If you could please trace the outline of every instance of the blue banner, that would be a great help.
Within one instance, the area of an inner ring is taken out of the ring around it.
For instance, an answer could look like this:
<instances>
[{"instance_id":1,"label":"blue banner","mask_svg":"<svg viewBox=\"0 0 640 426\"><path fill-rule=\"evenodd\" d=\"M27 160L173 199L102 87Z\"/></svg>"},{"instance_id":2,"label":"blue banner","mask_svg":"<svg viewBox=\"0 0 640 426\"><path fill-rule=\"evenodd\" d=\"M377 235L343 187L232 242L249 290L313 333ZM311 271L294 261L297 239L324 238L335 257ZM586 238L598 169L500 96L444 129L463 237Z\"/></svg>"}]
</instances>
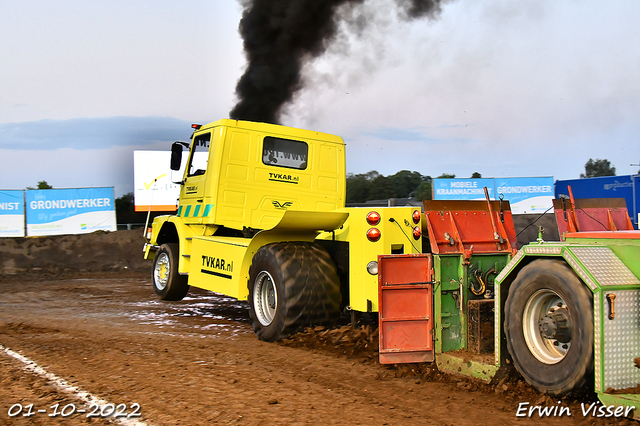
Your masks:
<instances>
[{"instance_id":1,"label":"blue banner","mask_svg":"<svg viewBox=\"0 0 640 426\"><path fill-rule=\"evenodd\" d=\"M484 178L474 179L470 178L450 179L437 178L433 180L434 200L485 200L484 187L487 187L490 199L495 200L499 199L501 195L510 202L511 210L513 214L538 213L543 213L552 206L553 194L553 177L518 177L514 178Z\"/></svg>"},{"instance_id":2,"label":"blue banner","mask_svg":"<svg viewBox=\"0 0 640 426\"><path fill-rule=\"evenodd\" d=\"M100 188L26 190L26 203L27 235L54 235L87 233L99 230L116 231L114 192L112 187Z\"/></svg>"},{"instance_id":3,"label":"blue banner","mask_svg":"<svg viewBox=\"0 0 640 426\"><path fill-rule=\"evenodd\" d=\"M433 180L434 200L472 200L485 199L484 187L487 187L489 195L493 199L494 187L494 180L491 178L465 179L452 179L438 178Z\"/></svg>"},{"instance_id":4,"label":"blue banner","mask_svg":"<svg viewBox=\"0 0 640 426\"><path fill-rule=\"evenodd\" d=\"M569 195L568 186L571 186L574 198L625 198L629 215L636 228L638 227L638 217L640 213L640 175L625 175L621 176L614 176L587 178L570 180L558 180L555 184L555 194L558 198L560 194Z\"/></svg>"},{"instance_id":5,"label":"blue banner","mask_svg":"<svg viewBox=\"0 0 640 426\"><path fill-rule=\"evenodd\" d=\"M25 237L24 199L24 192L21 190L2 190L0 193L0 237Z\"/></svg>"}]
</instances>

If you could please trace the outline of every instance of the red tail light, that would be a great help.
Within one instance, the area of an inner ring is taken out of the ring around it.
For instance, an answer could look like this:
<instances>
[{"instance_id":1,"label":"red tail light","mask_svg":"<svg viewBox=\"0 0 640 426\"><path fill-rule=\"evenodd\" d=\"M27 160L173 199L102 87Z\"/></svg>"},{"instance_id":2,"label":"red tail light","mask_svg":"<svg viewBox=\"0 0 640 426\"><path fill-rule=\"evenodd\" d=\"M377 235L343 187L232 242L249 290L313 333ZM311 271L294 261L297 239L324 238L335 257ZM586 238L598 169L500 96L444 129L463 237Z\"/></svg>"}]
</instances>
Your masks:
<instances>
[{"instance_id":1,"label":"red tail light","mask_svg":"<svg viewBox=\"0 0 640 426\"><path fill-rule=\"evenodd\" d=\"M421 235L421 230L417 225L413 230L413 236L415 240L416 240L420 239Z\"/></svg>"},{"instance_id":2,"label":"red tail light","mask_svg":"<svg viewBox=\"0 0 640 426\"><path fill-rule=\"evenodd\" d=\"M371 242L375 242L379 240L381 236L381 232L376 228L370 228L367 232L367 237Z\"/></svg>"},{"instance_id":3,"label":"red tail light","mask_svg":"<svg viewBox=\"0 0 640 426\"><path fill-rule=\"evenodd\" d=\"M381 218L380 214L374 211L367 213L366 219L368 224L372 226L374 226L380 223Z\"/></svg>"},{"instance_id":4,"label":"red tail light","mask_svg":"<svg viewBox=\"0 0 640 426\"><path fill-rule=\"evenodd\" d=\"M414 224L418 224L419 223L421 218L421 214L420 211L416 210L415 209L412 216Z\"/></svg>"}]
</instances>

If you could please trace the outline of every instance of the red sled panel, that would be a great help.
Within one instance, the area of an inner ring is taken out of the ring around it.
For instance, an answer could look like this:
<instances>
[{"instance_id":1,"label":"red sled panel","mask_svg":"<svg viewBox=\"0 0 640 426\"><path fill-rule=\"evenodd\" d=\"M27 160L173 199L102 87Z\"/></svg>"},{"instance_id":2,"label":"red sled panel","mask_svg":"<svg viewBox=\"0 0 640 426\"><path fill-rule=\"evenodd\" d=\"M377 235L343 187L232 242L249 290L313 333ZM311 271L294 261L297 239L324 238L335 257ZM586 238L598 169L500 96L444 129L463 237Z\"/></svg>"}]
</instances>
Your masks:
<instances>
[{"instance_id":1,"label":"red sled panel","mask_svg":"<svg viewBox=\"0 0 640 426\"><path fill-rule=\"evenodd\" d=\"M419 254L415 255L386 255L378 257L379 276L379 326L380 362L384 364L399 363L430 362L434 360L432 257L428 254Z\"/></svg>"}]
</instances>

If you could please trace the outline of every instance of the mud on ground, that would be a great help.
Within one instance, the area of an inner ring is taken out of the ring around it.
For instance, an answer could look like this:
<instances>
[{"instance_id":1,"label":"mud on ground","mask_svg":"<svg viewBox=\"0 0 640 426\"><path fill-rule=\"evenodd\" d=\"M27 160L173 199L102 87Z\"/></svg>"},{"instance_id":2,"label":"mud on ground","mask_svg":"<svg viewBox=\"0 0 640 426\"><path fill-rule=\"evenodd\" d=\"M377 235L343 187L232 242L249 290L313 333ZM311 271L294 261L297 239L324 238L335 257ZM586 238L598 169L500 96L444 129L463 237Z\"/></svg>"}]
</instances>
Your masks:
<instances>
[{"instance_id":1,"label":"mud on ground","mask_svg":"<svg viewBox=\"0 0 640 426\"><path fill-rule=\"evenodd\" d=\"M32 239L0 239L0 425L112 424L109 419L87 417L87 412L53 416L55 406L88 410L87 404L48 379L27 370L7 351L15 351L76 388L115 405L123 404L130 414L133 404L140 405L141 421L148 425L257 424L475 425L512 424L636 424L628 419L597 419L582 416L580 404L596 401L591 393L558 401L537 393L514 375L507 375L490 384L441 373L433 364L381 365L377 362L378 339L374 321L353 328L346 324L330 329L313 327L277 344L261 342L253 334L245 303L194 288L181 302L158 302L149 283L150 264L142 261L142 241L137 230L111 233ZM515 418L520 402L533 405L570 407L572 417ZM22 414L9 416L18 404L46 411L26 417Z\"/></svg>"},{"instance_id":2,"label":"mud on ground","mask_svg":"<svg viewBox=\"0 0 640 426\"><path fill-rule=\"evenodd\" d=\"M14 238L0 238L0 277L18 276L26 274L31 277L58 276L63 273L77 274L85 272L122 271L134 271L138 272L150 270L150 263L143 260L142 248L144 243L142 230L130 230L132 231L98 232L80 235L72 235Z\"/></svg>"}]
</instances>

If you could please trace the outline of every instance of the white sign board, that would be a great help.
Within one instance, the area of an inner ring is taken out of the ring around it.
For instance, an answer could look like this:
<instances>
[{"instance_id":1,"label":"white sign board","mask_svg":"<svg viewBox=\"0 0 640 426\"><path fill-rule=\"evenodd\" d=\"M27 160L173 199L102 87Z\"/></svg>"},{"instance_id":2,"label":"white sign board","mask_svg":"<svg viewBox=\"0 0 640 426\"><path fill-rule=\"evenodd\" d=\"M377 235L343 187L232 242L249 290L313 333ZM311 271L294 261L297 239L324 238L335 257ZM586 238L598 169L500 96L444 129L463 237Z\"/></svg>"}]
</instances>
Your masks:
<instances>
[{"instance_id":1,"label":"white sign board","mask_svg":"<svg viewBox=\"0 0 640 426\"><path fill-rule=\"evenodd\" d=\"M170 162L171 152L167 151L134 151L134 196L135 212L148 211L150 206L152 211L175 211L177 208L177 202L180 192L180 185L172 183L172 175L178 182L182 177L182 172L174 171L173 173L170 169Z\"/></svg>"},{"instance_id":2,"label":"white sign board","mask_svg":"<svg viewBox=\"0 0 640 426\"><path fill-rule=\"evenodd\" d=\"M536 214L543 213L553 206L554 190L554 184L553 177L517 177L515 178L495 178L496 194L499 197L501 193L510 203L512 214Z\"/></svg>"},{"instance_id":3,"label":"white sign board","mask_svg":"<svg viewBox=\"0 0 640 426\"><path fill-rule=\"evenodd\" d=\"M184 169L188 158L189 152L185 150L182 156L182 163L179 171L171 171L170 166L171 151L134 151L134 203L136 212L147 212L151 206L151 211L176 212L181 185L173 182L180 182L184 174ZM196 153L194 164L194 169L201 168L206 169L207 159L207 152ZM198 165L203 163L204 167Z\"/></svg>"}]
</instances>

